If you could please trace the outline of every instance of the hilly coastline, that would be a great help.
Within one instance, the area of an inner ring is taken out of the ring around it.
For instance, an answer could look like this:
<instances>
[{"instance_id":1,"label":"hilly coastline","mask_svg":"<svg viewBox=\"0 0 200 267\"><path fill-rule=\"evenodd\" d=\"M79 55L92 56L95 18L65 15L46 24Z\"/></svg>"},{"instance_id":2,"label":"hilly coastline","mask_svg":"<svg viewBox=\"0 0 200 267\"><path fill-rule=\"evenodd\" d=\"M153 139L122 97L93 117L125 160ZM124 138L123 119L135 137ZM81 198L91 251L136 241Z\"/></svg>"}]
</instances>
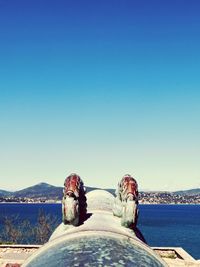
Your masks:
<instances>
[{"instance_id":1,"label":"hilly coastline","mask_svg":"<svg viewBox=\"0 0 200 267\"><path fill-rule=\"evenodd\" d=\"M0 190L0 202L54 202L61 201L63 194L63 187L54 186L47 183L40 183L33 186L20 190L13 192L8 191L4 190ZM184 190L172 192L161 192L155 191L151 192L145 191L139 191L139 202L146 204L200 204L200 187L195 189ZM100 188L86 186L86 192L91 192L89 191ZM104 189L106 190L114 195L115 193L115 189Z\"/></svg>"},{"instance_id":2,"label":"hilly coastline","mask_svg":"<svg viewBox=\"0 0 200 267\"><path fill-rule=\"evenodd\" d=\"M174 192L174 194L183 195L187 195L191 196L195 195L200 194L200 188L196 188L196 189L183 190Z\"/></svg>"},{"instance_id":3,"label":"hilly coastline","mask_svg":"<svg viewBox=\"0 0 200 267\"><path fill-rule=\"evenodd\" d=\"M28 187L24 189L12 192L4 190L0 190L0 197L3 198L7 198L5 197L12 199L17 198L15 199L20 198L18 199L25 198L36 199L41 198L50 199L61 200L63 195L63 187L54 186L47 183L41 183ZM86 186L86 192L90 192L90 191L95 189L99 189L100 188L90 187ZM108 191L113 194L114 193L114 189L105 189Z\"/></svg>"}]
</instances>

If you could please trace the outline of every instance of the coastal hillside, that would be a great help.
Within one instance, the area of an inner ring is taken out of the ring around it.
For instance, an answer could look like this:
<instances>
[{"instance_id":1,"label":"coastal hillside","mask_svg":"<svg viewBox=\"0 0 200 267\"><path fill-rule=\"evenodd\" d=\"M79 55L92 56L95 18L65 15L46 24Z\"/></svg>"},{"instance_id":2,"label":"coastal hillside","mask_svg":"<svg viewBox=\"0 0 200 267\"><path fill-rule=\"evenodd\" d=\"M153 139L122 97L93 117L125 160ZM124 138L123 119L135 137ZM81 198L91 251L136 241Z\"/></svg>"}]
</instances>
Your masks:
<instances>
[{"instance_id":1,"label":"coastal hillside","mask_svg":"<svg viewBox=\"0 0 200 267\"><path fill-rule=\"evenodd\" d=\"M47 183L40 183L35 185L13 193L13 196L17 198L33 198L39 198L44 197L48 199L62 199L63 193L63 187L59 187L51 185ZM97 188L92 187L86 187L86 191L88 192Z\"/></svg>"},{"instance_id":2,"label":"coastal hillside","mask_svg":"<svg viewBox=\"0 0 200 267\"><path fill-rule=\"evenodd\" d=\"M200 188L195 188L197 189L184 190L173 192L174 194L181 195L189 195L187 196L199 195L200 193Z\"/></svg>"},{"instance_id":3,"label":"coastal hillside","mask_svg":"<svg viewBox=\"0 0 200 267\"><path fill-rule=\"evenodd\" d=\"M45 197L49 199L53 198L54 199L56 198L61 199L62 197L63 188L54 186L47 183L40 183L33 186L26 188L22 190L17 191L12 194L13 197L20 198L38 198Z\"/></svg>"},{"instance_id":4,"label":"coastal hillside","mask_svg":"<svg viewBox=\"0 0 200 267\"><path fill-rule=\"evenodd\" d=\"M63 187L54 186L47 183L40 183L33 186L20 190L14 192L10 192L5 190L0 190L0 202L38 202L59 201L62 199L63 193ZM185 190L172 192L150 191L139 191L139 199L140 203L147 204L200 204L200 189L195 189ZM96 189L100 189L95 187L86 187L86 192L91 192L89 191ZM114 195L115 195L115 189L104 189Z\"/></svg>"},{"instance_id":5,"label":"coastal hillside","mask_svg":"<svg viewBox=\"0 0 200 267\"><path fill-rule=\"evenodd\" d=\"M0 197L23 198L27 198L34 199L38 198L55 199L62 199L63 193L63 187L59 187L51 185L47 183L40 183L33 186L29 187L28 187L24 189L13 192L6 191L4 190L0 190ZM91 187L87 187L86 185L86 192L90 192L92 190L97 189L99 188ZM114 192L111 192L115 190L111 189L108 189L112 194Z\"/></svg>"},{"instance_id":6,"label":"coastal hillside","mask_svg":"<svg viewBox=\"0 0 200 267\"><path fill-rule=\"evenodd\" d=\"M8 196L12 194L13 193L5 190L0 190L0 197L3 197Z\"/></svg>"}]
</instances>

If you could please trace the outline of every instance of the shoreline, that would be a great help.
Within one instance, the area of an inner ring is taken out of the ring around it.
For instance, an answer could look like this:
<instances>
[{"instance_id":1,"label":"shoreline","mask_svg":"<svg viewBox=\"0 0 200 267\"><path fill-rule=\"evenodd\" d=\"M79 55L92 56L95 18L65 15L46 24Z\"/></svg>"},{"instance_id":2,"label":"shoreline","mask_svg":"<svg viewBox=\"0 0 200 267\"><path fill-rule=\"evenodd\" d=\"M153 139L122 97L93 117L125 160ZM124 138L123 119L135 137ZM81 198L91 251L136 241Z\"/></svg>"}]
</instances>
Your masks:
<instances>
[{"instance_id":1,"label":"shoreline","mask_svg":"<svg viewBox=\"0 0 200 267\"><path fill-rule=\"evenodd\" d=\"M2 204L61 204L61 200L60 202L0 202L0 206Z\"/></svg>"},{"instance_id":2,"label":"shoreline","mask_svg":"<svg viewBox=\"0 0 200 267\"><path fill-rule=\"evenodd\" d=\"M200 205L200 203L139 203L139 205L161 205L165 206L170 205L184 205L187 206L185 205L189 206L187 205L195 206ZM0 202L0 206L2 204L60 204L58 205L62 204L61 200L60 202Z\"/></svg>"}]
</instances>

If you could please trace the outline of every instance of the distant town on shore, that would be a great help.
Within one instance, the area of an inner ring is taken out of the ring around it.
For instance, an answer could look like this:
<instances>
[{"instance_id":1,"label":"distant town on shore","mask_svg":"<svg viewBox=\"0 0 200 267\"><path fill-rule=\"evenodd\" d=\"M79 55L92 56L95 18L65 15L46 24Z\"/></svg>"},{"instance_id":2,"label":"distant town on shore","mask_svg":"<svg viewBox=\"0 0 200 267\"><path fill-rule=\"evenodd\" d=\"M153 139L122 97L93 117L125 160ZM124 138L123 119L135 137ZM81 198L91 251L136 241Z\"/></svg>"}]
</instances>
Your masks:
<instances>
[{"instance_id":1,"label":"distant town on shore","mask_svg":"<svg viewBox=\"0 0 200 267\"><path fill-rule=\"evenodd\" d=\"M63 188L55 186L45 183L41 183L18 191L13 192L2 190L0 190L0 203L60 203L62 198L63 192ZM145 191L147 192L141 191L139 193L139 203L142 204L200 204L200 188L196 188L198 189L193 189L181 191L170 192L162 191L164 192L158 191ZM90 187L86 187L86 192L96 189L100 189L98 188ZM105 189L114 195L116 191L113 189Z\"/></svg>"}]
</instances>

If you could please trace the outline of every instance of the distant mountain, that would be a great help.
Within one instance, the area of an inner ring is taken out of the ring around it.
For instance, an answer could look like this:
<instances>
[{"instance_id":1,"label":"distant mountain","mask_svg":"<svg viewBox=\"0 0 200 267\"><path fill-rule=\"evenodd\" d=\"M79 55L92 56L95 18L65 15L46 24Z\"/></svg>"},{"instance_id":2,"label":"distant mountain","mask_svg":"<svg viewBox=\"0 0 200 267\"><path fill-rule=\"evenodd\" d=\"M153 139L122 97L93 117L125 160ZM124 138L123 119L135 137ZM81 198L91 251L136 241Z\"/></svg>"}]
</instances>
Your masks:
<instances>
[{"instance_id":1,"label":"distant mountain","mask_svg":"<svg viewBox=\"0 0 200 267\"><path fill-rule=\"evenodd\" d=\"M113 195L115 196L115 191L117 190L113 189L104 189L109 192Z\"/></svg>"},{"instance_id":2,"label":"distant mountain","mask_svg":"<svg viewBox=\"0 0 200 267\"><path fill-rule=\"evenodd\" d=\"M62 187L58 187L45 183L40 183L33 186L26 188L22 190L17 191L12 194L14 197L18 197L25 198L23 197L30 198L40 198L45 197L49 199L53 198L54 199L62 199L63 189Z\"/></svg>"},{"instance_id":3,"label":"distant mountain","mask_svg":"<svg viewBox=\"0 0 200 267\"><path fill-rule=\"evenodd\" d=\"M200 188L195 188L197 189L193 189L185 190L177 191L173 192L173 194L182 195L186 195L191 196L200 194Z\"/></svg>"},{"instance_id":4,"label":"distant mountain","mask_svg":"<svg viewBox=\"0 0 200 267\"><path fill-rule=\"evenodd\" d=\"M12 193L8 191L4 190L0 190L0 197L3 197L11 195Z\"/></svg>"},{"instance_id":5,"label":"distant mountain","mask_svg":"<svg viewBox=\"0 0 200 267\"><path fill-rule=\"evenodd\" d=\"M61 200L63 195L63 187L54 186L47 183L40 183L33 186L20 190L14 192L10 192L5 190L0 190L0 197L7 197L26 198L30 198L32 199L39 198L54 199ZM179 195L186 195L191 196L195 195L200 194L200 187L196 189L184 190L172 192L165 192L168 193ZM92 187L87 187L86 185L86 192L90 192L91 191L100 188ZM115 189L104 189L106 190L112 194L115 195ZM140 193L149 193L146 191L144 192L140 191Z\"/></svg>"},{"instance_id":6,"label":"distant mountain","mask_svg":"<svg viewBox=\"0 0 200 267\"><path fill-rule=\"evenodd\" d=\"M7 192L7 194L2 195L5 196L10 196L18 198L30 198L32 199L37 198L56 199L60 199L61 201L63 194L63 187L59 187L51 185L47 183L40 183L33 186L17 191L10 193L12 192ZM92 187L87 187L86 185L86 193L98 188Z\"/></svg>"}]
</instances>

